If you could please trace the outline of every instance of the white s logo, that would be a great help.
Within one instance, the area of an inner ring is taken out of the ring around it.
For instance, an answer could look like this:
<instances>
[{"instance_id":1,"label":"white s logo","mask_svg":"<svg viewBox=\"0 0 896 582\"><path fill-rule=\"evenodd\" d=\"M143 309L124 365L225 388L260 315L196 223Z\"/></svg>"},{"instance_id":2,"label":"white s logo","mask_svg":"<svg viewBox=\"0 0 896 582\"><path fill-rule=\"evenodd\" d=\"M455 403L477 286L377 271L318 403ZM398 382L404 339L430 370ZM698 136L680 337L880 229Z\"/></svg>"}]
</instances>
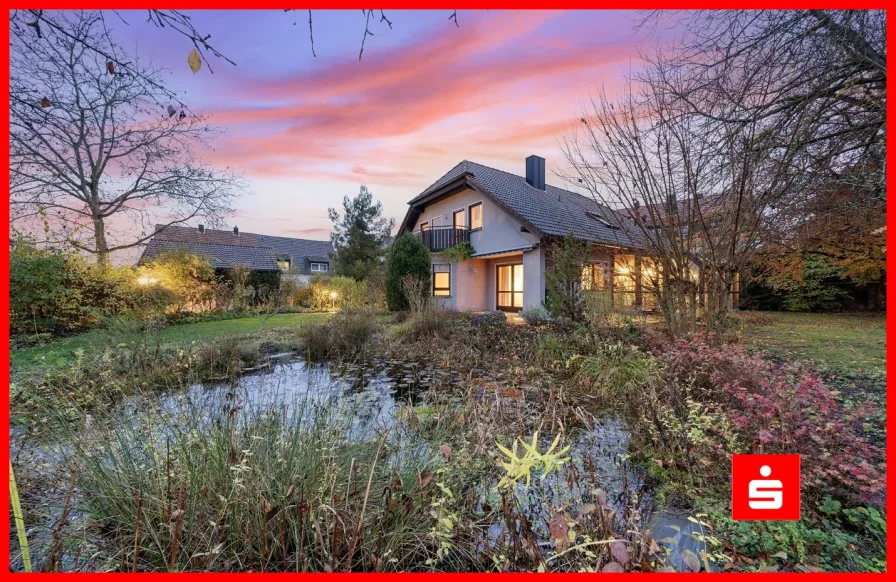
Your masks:
<instances>
[{"instance_id":1,"label":"white s logo","mask_svg":"<svg viewBox=\"0 0 896 582\"><path fill-rule=\"evenodd\" d=\"M753 480L749 482L749 507L753 509L764 509L773 510L780 509L783 504L783 485L781 481L777 480ZM771 468L766 465L761 467L760 473L763 477L767 477L771 475Z\"/></svg>"}]
</instances>

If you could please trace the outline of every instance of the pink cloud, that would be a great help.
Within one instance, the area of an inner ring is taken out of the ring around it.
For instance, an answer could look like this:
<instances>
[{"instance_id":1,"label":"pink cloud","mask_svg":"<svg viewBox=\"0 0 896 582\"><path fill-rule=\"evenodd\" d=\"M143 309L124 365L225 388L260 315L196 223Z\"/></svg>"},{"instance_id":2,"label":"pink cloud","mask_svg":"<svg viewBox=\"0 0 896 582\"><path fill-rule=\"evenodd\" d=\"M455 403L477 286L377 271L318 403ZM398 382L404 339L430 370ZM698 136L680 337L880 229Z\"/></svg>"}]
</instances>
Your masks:
<instances>
[{"instance_id":1,"label":"pink cloud","mask_svg":"<svg viewBox=\"0 0 896 582\"><path fill-rule=\"evenodd\" d=\"M372 56L362 64L346 63L320 71L272 81L255 81L238 90L233 107L210 111L213 122L227 125L235 135L216 148L215 163L244 166L251 175L271 177L302 177L354 182L370 179L397 185L417 185L430 179L418 170L408 171L404 156L370 157L366 151L381 150L386 139L415 136L414 143L401 152L431 147L433 152L459 151L456 145L467 145L459 150L496 157L513 155L534 144L554 144L554 135L567 127L600 67L631 57L632 43L563 42L555 49L528 46L524 43L509 50L506 44L525 37L556 14L539 12L471 26L457 35L443 34ZM520 121L514 111L529 108L531 120Z\"/></svg>"}]
</instances>

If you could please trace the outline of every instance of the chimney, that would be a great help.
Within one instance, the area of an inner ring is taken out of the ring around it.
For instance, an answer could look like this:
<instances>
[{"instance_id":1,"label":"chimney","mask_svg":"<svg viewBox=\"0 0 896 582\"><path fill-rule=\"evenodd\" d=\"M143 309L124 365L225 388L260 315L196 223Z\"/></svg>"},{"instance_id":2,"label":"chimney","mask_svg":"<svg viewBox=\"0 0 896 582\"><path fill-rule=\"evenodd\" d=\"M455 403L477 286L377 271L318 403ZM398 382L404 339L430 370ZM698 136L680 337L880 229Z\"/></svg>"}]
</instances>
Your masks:
<instances>
[{"instance_id":1,"label":"chimney","mask_svg":"<svg viewBox=\"0 0 896 582\"><path fill-rule=\"evenodd\" d=\"M205 228L203 224L199 224L198 226L198 230L199 234L203 234L205 230Z\"/></svg>"},{"instance_id":2,"label":"chimney","mask_svg":"<svg viewBox=\"0 0 896 582\"><path fill-rule=\"evenodd\" d=\"M545 159L535 155L532 155L526 158L526 180L529 185L540 190L545 190Z\"/></svg>"},{"instance_id":3,"label":"chimney","mask_svg":"<svg viewBox=\"0 0 896 582\"><path fill-rule=\"evenodd\" d=\"M234 226L233 230L233 234L236 236L239 236L239 231L237 226Z\"/></svg>"}]
</instances>

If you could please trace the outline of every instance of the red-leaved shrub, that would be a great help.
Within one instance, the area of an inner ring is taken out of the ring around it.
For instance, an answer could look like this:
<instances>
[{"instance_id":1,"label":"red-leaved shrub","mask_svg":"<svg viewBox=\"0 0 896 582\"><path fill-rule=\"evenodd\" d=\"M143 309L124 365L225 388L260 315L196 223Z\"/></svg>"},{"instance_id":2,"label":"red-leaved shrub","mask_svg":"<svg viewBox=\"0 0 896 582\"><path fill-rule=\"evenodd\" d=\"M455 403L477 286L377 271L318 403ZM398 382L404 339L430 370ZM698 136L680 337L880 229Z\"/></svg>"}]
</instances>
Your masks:
<instances>
[{"instance_id":1,"label":"red-leaved shrub","mask_svg":"<svg viewBox=\"0 0 896 582\"><path fill-rule=\"evenodd\" d=\"M776 363L759 353L751 354L742 346L730 345L715 347L701 338L689 340L675 340L656 346L655 354L664 361L668 382L688 387L691 397L718 406L736 433L741 452L773 454L800 454L803 489L810 494L835 494L841 497L882 504L885 485L883 451L857 434L864 415L862 409L848 410L837 400L836 395L817 374L804 365Z\"/></svg>"}]
</instances>

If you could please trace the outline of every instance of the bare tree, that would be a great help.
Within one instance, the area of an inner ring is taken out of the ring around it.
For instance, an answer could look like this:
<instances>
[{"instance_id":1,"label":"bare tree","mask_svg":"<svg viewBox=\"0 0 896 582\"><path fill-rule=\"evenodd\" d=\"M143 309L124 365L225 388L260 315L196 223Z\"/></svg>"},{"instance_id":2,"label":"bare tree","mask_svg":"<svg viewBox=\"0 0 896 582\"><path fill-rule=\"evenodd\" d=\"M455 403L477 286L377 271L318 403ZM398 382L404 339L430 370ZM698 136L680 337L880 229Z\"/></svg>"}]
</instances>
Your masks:
<instances>
[{"instance_id":1,"label":"bare tree","mask_svg":"<svg viewBox=\"0 0 896 582\"><path fill-rule=\"evenodd\" d=\"M741 270L758 245L758 234L764 224L777 219L776 205L793 185L786 175L775 173L761 145L777 137L759 122L731 126L691 114L686 104L662 91L658 83L642 80L629 82L625 95L616 101L601 90L581 119L581 127L566 136L563 149L573 171L565 177L571 183L585 188L608 212L596 218L624 232L639 247L642 254L635 267L647 290L654 293L669 330L676 335L696 330L699 315L704 315L707 328L717 330L729 306L729 294ZM669 71L655 70L659 76Z\"/></svg>"},{"instance_id":2,"label":"bare tree","mask_svg":"<svg viewBox=\"0 0 896 582\"><path fill-rule=\"evenodd\" d=\"M241 189L241 180L228 170L217 170L197 159L195 154L215 133L202 116L181 106L161 81L160 70L124 54L110 37L100 14L93 11L55 14L53 27L44 27L39 38L27 27L12 27L10 77L10 189L12 219L19 224L41 218L48 242L65 242L105 263L110 253L138 246L152 236L156 223L168 227L199 217L214 225L231 210L231 202Z\"/></svg>"},{"instance_id":3,"label":"bare tree","mask_svg":"<svg viewBox=\"0 0 896 582\"><path fill-rule=\"evenodd\" d=\"M765 221L760 238L766 268L777 264L796 265L802 256L819 255L834 259L844 275L863 281L880 274L884 255L879 251L882 237L876 234L885 222L886 192L886 13L881 10L809 10L747 11L652 12L643 20L643 26L660 26L669 20L686 30L679 45L652 58L639 79L681 106L684 112L736 134L751 126L762 127L763 139L750 142L769 173L801 186L775 202L775 220Z\"/></svg>"},{"instance_id":4,"label":"bare tree","mask_svg":"<svg viewBox=\"0 0 896 582\"><path fill-rule=\"evenodd\" d=\"M886 108L886 13L881 10L805 10L739 11L654 12L645 17L643 26L660 26L670 20L687 31L679 45L663 53L665 76L650 81L663 81L657 88L682 101L695 114L734 126L760 122L774 128L782 140L767 144L771 149L789 148L803 164L790 170L810 172L821 185L839 181L843 186L881 199L885 198Z\"/></svg>"}]
</instances>

